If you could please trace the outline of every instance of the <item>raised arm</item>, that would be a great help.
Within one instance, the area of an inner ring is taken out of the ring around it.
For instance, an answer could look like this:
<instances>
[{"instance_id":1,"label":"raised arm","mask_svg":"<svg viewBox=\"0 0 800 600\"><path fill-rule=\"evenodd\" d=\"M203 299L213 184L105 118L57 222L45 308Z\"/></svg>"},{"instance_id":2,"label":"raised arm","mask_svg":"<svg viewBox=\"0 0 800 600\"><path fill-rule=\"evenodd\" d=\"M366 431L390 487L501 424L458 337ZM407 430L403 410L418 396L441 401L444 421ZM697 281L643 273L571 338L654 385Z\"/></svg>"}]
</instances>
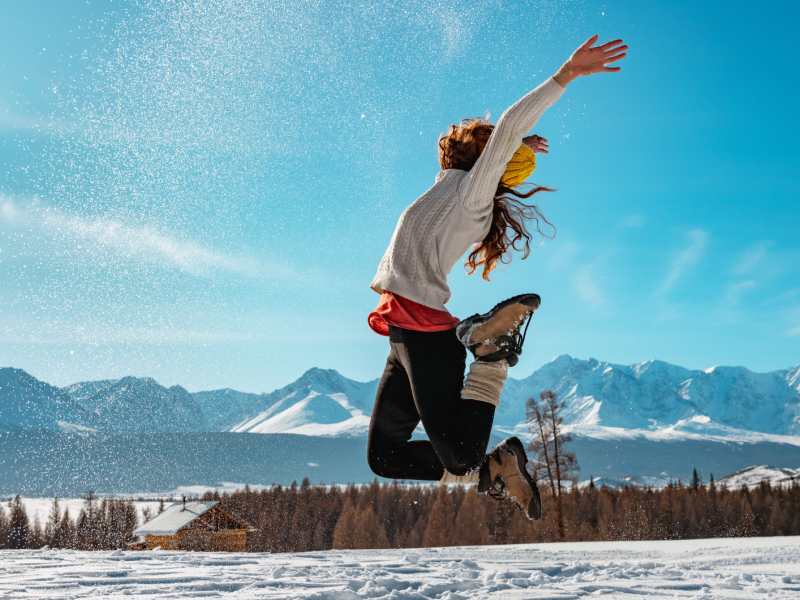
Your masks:
<instances>
[{"instance_id":1,"label":"raised arm","mask_svg":"<svg viewBox=\"0 0 800 600\"><path fill-rule=\"evenodd\" d=\"M565 88L550 78L505 111L496 124L483 151L473 167L464 183L465 187L462 191L462 204L465 209L472 212L492 211L492 199L506 166L522 143L523 136L533 127L544 112L561 97Z\"/></svg>"},{"instance_id":2,"label":"raised arm","mask_svg":"<svg viewBox=\"0 0 800 600\"><path fill-rule=\"evenodd\" d=\"M481 155L473 167L462 191L463 207L475 213L492 209L491 200L508 162L522 143L524 135L533 127L544 112L559 99L567 85L578 77L603 72L616 72L621 68L605 66L626 57L627 46L621 45L622 40L617 40L592 48L599 36L595 35L578 48L553 77L528 94L503 113L491 135Z\"/></svg>"},{"instance_id":3,"label":"raised arm","mask_svg":"<svg viewBox=\"0 0 800 600\"><path fill-rule=\"evenodd\" d=\"M618 72L622 68L605 66L625 57L628 46L623 44L622 40L615 40L596 47L591 46L597 41L599 36L595 35L578 48L553 77L559 84L565 87L577 77L606 72Z\"/></svg>"}]
</instances>

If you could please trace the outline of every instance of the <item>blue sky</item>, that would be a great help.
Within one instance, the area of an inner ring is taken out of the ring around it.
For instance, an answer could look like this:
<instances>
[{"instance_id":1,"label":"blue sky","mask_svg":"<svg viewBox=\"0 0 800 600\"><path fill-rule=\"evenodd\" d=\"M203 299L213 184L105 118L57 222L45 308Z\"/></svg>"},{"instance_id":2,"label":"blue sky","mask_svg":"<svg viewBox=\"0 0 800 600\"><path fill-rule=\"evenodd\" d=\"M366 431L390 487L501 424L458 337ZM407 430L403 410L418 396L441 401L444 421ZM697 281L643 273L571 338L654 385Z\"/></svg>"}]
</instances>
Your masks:
<instances>
[{"instance_id":1,"label":"blue sky","mask_svg":"<svg viewBox=\"0 0 800 600\"><path fill-rule=\"evenodd\" d=\"M515 293L535 291L544 298L513 376L524 377L559 353L628 364L657 358L693 369L733 364L764 372L800 363L800 189L795 32L800 10L796 2L430 2L411 0L383 3L217 1L158 2L30 0L4 3L0 34L0 162L0 365L19 367L54 385L134 374L196 390L226 387L265 392L291 382L311 366L334 368L361 381L380 376L389 343L366 328L366 317L379 298L368 286L401 212L432 184L437 171L436 138L452 122L490 112L493 121L513 102L552 74L578 44L596 32L604 39L622 38L632 47L620 73L579 79L541 120L534 132L550 139L551 154L540 159L532 181L559 189L541 203L558 234L485 282L456 266L451 275L451 312L463 318Z\"/></svg>"}]
</instances>

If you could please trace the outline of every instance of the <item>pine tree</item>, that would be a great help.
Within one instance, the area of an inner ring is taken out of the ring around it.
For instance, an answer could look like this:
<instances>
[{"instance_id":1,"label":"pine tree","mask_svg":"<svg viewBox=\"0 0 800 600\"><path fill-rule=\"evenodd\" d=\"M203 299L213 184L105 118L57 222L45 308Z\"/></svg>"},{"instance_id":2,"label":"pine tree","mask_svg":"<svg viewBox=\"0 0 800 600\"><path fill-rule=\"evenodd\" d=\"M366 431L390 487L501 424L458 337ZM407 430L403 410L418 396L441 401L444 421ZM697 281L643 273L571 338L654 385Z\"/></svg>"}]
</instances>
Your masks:
<instances>
[{"instance_id":1,"label":"pine tree","mask_svg":"<svg viewBox=\"0 0 800 600\"><path fill-rule=\"evenodd\" d=\"M133 531L138 527L138 522L136 508L133 500L126 502L126 504L123 519L124 524L123 529L123 539L122 537L120 548L124 548L126 544L133 539Z\"/></svg>"},{"instance_id":2,"label":"pine tree","mask_svg":"<svg viewBox=\"0 0 800 600\"><path fill-rule=\"evenodd\" d=\"M455 510L451 494L449 492L447 486L441 485L439 490L428 519L427 527L425 531L423 542L423 547L437 547L454 545L452 539L452 535L455 517Z\"/></svg>"},{"instance_id":3,"label":"pine tree","mask_svg":"<svg viewBox=\"0 0 800 600\"><path fill-rule=\"evenodd\" d=\"M427 525L427 517L423 513L415 522L411 530L405 538L402 548L416 548L423 547L423 542Z\"/></svg>"},{"instance_id":4,"label":"pine tree","mask_svg":"<svg viewBox=\"0 0 800 600\"><path fill-rule=\"evenodd\" d=\"M454 545L481 545L487 543L488 531L486 512L486 505L480 497L474 487L470 487L465 496L456 516L452 536Z\"/></svg>"},{"instance_id":5,"label":"pine tree","mask_svg":"<svg viewBox=\"0 0 800 600\"><path fill-rule=\"evenodd\" d=\"M699 476L696 468L694 468L690 487L693 491L697 492L702 482Z\"/></svg>"},{"instance_id":6,"label":"pine tree","mask_svg":"<svg viewBox=\"0 0 800 600\"><path fill-rule=\"evenodd\" d=\"M28 517L24 506L19 495L17 495L14 500L9 502L9 507L8 544L8 548L13 549L21 549L26 548L30 531Z\"/></svg>"},{"instance_id":7,"label":"pine tree","mask_svg":"<svg viewBox=\"0 0 800 600\"><path fill-rule=\"evenodd\" d=\"M100 541L99 537L100 527L98 511L96 503L97 498L93 491L89 491L84 498L84 503L78 518L76 526L76 541L78 549L85 550L97 550L100 546Z\"/></svg>"},{"instance_id":8,"label":"pine tree","mask_svg":"<svg viewBox=\"0 0 800 600\"><path fill-rule=\"evenodd\" d=\"M75 530L69 514L69 507L66 506L59 526L56 532L53 543L53 547L60 548L77 548L77 541L75 538Z\"/></svg>"},{"instance_id":9,"label":"pine tree","mask_svg":"<svg viewBox=\"0 0 800 600\"><path fill-rule=\"evenodd\" d=\"M327 543L325 532L325 525L323 521L318 521L314 529L313 539L312 544L312 551L323 551L329 549Z\"/></svg>"},{"instance_id":10,"label":"pine tree","mask_svg":"<svg viewBox=\"0 0 800 600\"><path fill-rule=\"evenodd\" d=\"M378 519L376 514L371 506L366 502L364 507L358 511L356 521L356 526L353 537L353 547L357 549L382 549L389 548L389 544L385 529Z\"/></svg>"},{"instance_id":11,"label":"pine tree","mask_svg":"<svg viewBox=\"0 0 800 600\"><path fill-rule=\"evenodd\" d=\"M302 481L298 495L297 502L297 509L295 512L295 517L292 521L290 534L292 542L292 551L301 552L312 550L313 536L316 520L316 495L312 490L309 479L306 477Z\"/></svg>"},{"instance_id":12,"label":"pine tree","mask_svg":"<svg viewBox=\"0 0 800 600\"><path fill-rule=\"evenodd\" d=\"M595 484L593 478L593 474L590 478L589 488L590 490L594 490L595 488Z\"/></svg>"},{"instance_id":13,"label":"pine tree","mask_svg":"<svg viewBox=\"0 0 800 600\"><path fill-rule=\"evenodd\" d=\"M558 401L556 393L551 390L543 390L540 395L541 403L531 396L526 403L528 424L534 438L529 448L538 459L534 469L534 476L538 481L545 478L549 481L552 495L556 504L558 528L560 539L566 539L562 493L564 483L571 481L575 483L579 467L574 453L567 450L566 445L572 441L571 434L563 432L563 418L560 413L566 408L566 403Z\"/></svg>"},{"instance_id":14,"label":"pine tree","mask_svg":"<svg viewBox=\"0 0 800 600\"><path fill-rule=\"evenodd\" d=\"M36 549L42 548L45 544L45 538L44 533L39 516L37 513L34 518L34 524L29 533L26 545L27 548Z\"/></svg>"},{"instance_id":15,"label":"pine tree","mask_svg":"<svg viewBox=\"0 0 800 600\"><path fill-rule=\"evenodd\" d=\"M8 548L9 534L9 525L8 520L6 516L6 512L2 505L0 505L0 549L4 549Z\"/></svg>"},{"instance_id":16,"label":"pine tree","mask_svg":"<svg viewBox=\"0 0 800 600\"><path fill-rule=\"evenodd\" d=\"M60 523L61 517L59 502L58 497L54 497L45 527L44 537L45 539L45 544L51 547L55 547L54 542L55 535Z\"/></svg>"},{"instance_id":17,"label":"pine tree","mask_svg":"<svg viewBox=\"0 0 800 600\"><path fill-rule=\"evenodd\" d=\"M343 507L334 530L332 549L355 549L355 532L357 525L357 509L349 498L348 498Z\"/></svg>"}]
</instances>

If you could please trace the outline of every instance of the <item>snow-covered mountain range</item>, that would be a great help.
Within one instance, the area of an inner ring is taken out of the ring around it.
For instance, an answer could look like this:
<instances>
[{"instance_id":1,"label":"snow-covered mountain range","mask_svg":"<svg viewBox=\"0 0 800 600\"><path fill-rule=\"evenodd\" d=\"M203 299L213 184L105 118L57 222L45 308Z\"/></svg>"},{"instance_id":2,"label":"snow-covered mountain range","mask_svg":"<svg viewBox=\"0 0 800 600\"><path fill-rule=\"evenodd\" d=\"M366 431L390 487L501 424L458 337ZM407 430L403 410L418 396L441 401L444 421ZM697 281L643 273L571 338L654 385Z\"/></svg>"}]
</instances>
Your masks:
<instances>
[{"instance_id":1,"label":"snow-covered mountain range","mask_svg":"<svg viewBox=\"0 0 800 600\"><path fill-rule=\"evenodd\" d=\"M67 393L35 378L22 370L11 368L0 368L0 431L16 432L21 431L63 431L79 425L94 424L94 416Z\"/></svg>"},{"instance_id":2,"label":"snow-covered mountain range","mask_svg":"<svg viewBox=\"0 0 800 600\"><path fill-rule=\"evenodd\" d=\"M800 365L760 375L742 367L717 367L695 371L655 360L625 367L592 359L580 360L563 354L520 381L509 377L494 421L497 434L526 434L525 404L528 398L537 397L543 389L552 389L566 402L565 423L576 433L600 438L642 436L652 439L694 438L698 436L741 441L769 440L800 444ZM0 369L0 428L15 431L32 429L59 430L82 427L115 434L214 431L261 433L294 433L315 436L366 436L378 380L363 383L350 380L335 371L312 368L290 385L267 394L250 394L228 389L190 394L180 386L165 388L149 378L126 377L119 380L78 383L59 389L39 381L19 369Z\"/></svg>"},{"instance_id":3,"label":"snow-covered mountain range","mask_svg":"<svg viewBox=\"0 0 800 600\"><path fill-rule=\"evenodd\" d=\"M4 368L0 370L0 435L0 488L8 494L18 491L70 493L91 482L95 489L118 493L229 481L255 484L286 483L308 476L315 482L368 481L373 477L366 464L366 437L378 379L364 383L353 381L332 370L311 369L292 384L270 393L252 394L228 389L191 393L179 386L166 388L151 379L128 377L118 380L75 383L59 390L18 369ZM573 447L582 466L581 480L593 475L609 482L664 484L670 479L689 478L693 468L718 477L756 465L773 464L776 478L800 467L800 366L764 374L754 373L742 367L719 367L694 371L656 361L626 366L560 355L525 379L508 379L496 417L492 444L512 433L526 438L525 401L550 388L566 401L565 423L574 435ZM761 467L738 478L750 480L773 472ZM425 436L420 426L414 437Z\"/></svg>"},{"instance_id":4,"label":"snow-covered mountain range","mask_svg":"<svg viewBox=\"0 0 800 600\"><path fill-rule=\"evenodd\" d=\"M165 388L150 378L125 377L118 380L112 380L77 383L61 390L92 414L92 420L81 424L104 432L120 434L196 432L205 428L204 413L193 396L180 386Z\"/></svg>"},{"instance_id":5,"label":"snow-covered mountain range","mask_svg":"<svg viewBox=\"0 0 800 600\"><path fill-rule=\"evenodd\" d=\"M800 365L764 374L755 373L743 367L714 367L703 370L690 370L660 361L653 361L627 366L593 360L581 360L562 354L524 380L508 380L495 421L496 429L523 433L525 417L524 399L537 396L544 389L553 389L567 404L564 420L574 431L593 437L629 437L633 435L657 439L704 436L741 441L769 440L800 444L800 369Z\"/></svg>"}]
</instances>

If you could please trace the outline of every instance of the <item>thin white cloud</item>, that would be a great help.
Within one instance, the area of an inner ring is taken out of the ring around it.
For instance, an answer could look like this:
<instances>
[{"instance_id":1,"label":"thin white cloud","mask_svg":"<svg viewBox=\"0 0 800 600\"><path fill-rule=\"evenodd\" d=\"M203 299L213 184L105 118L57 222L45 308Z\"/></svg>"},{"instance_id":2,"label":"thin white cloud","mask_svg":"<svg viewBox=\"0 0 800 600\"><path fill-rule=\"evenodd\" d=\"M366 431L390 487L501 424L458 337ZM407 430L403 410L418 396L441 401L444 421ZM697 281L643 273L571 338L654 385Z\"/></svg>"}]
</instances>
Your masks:
<instances>
[{"instance_id":1,"label":"thin white cloud","mask_svg":"<svg viewBox=\"0 0 800 600\"><path fill-rule=\"evenodd\" d=\"M623 228L634 228L639 229L643 227L646 221L645 217L638 215L631 215L619 221L618 227Z\"/></svg>"},{"instance_id":2,"label":"thin white cloud","mask_svg":"<svg viewBox=\"0 0 800 600\"><path fill-rule=\"evenodd\" d=\"M207 343L211 344L261 341L262 335L228 331L202 331L169 327L110 326L102 323L92 323L88 325L65 324L61 323L44 326L36 321L20 322L17 327L3 332L0 342L8 344L45 344L49 345L72 344L78 345L85 344L95 345L102 344L192 344Z\"/></svg>"},{"instance_id":3,"label":"thin white cloud","mask_svg":"<svg viewBox=\"0 0 800 600\"><path fill-rule=\"evenodd\" d=\"M796 308L788 311L788 320L794 325L798 325L794 327L790 324L791 329L786 332L786 335L791 337L800 336L800 308Z\"/></svg>"},{"instance_id":4,"label":"thin white cloud","mask_svg":"<svg viewBox=\"0 0 800 600\"><path fill-rule=\"evenodd\" d=\"M754 281L749 280L747 281L741 282L729 285L727 291L725 298L725 308L731 308L737 306L740 302L743 295L757 286Z\"/></svg>"},{"instance_id":5,"label":"thin white cloud","mask_svg":"<svg viewBox=\"0 0 800 600\"><path fill-rule=\"evenodd\" d=\"M672 262L668 271L657 291L660 293L665 293L669 291L684 273L686 269L695 264L702 258L707 244L708 234L705 230L700 229L696 229L686 233L689 244Z\"/></svg>"},{"instance_id":6,"label":"thin white cloud","mask_svg":"<svg viewBox=\"0 0 800 600\"><path fill-rule=\"evenodd\" d=\"M42 245L58 238L60 244L59 253L72 250L96 255L99 260L118 260L122 259L153 264L182 271L195 276L211 276L215 273L224 272L250 277L273 276L292 278L297 275L289 268L275 268L258 259L242 255L228 254L187 239L182 239L148 228L130 226L112 219L89 219L77 216L69 216L55 210L41 207L36 203L23 207L7 199L0 204L0 221L16 227L39 232Z\"/></svg>"},{"instance_id":7,"label":"thin white cloud","mask_svg":"<svg viewBox=\"0 0 800 600\"><path fill-rule=\"evenodd\" d=\"M147 228L128 227L112 220L102 220L88 221L77 218L59 219L55 222L69 231L76 237L112 250L118 254L131 259L145 262L167 264L193 275L202 276L221 270L245 275L256 276L261 270L261 266L257 260L229 255L204 247L194 242L170 237Z\"/></svg>"},{"instance_id":8,"label":"thin white cloud","mask_svg":"<svg viewBox=\"0 0 800 600\"><path fill-rule=\"evenodd\" d=\"M545 246L549 255L546 265L548 269L556 271L561 271L569 269L574 262L581 249L579 245L572 242L565 242L560 244L549 244Z\"/></svg>"},{"instance_id":9,"label":"thin white cloud","mask_svg":"<svg viewBox=\"0 0 800 600\"><path fill-rule=\"evenodd\" d=\"M598 279L595 273L595 267L592 265L586 265L577 270L572 281L572 286L577 295L586 303L589 309L593 310L597 310L605 304L605 296L599 285Z\"/></svg>"},{"instance_id":10,"label":"thin white cloud","mask_svg":"<svg viewBox=\"0 0 800 600\"><path fill-rule=\"evenodd\" d=\"M768 247L774 243L770 241L763 241L754 245L740 255L733 270L734 274L745 274L753 270L766 256L768 252Z\"/></svg>"}]
</instances>

